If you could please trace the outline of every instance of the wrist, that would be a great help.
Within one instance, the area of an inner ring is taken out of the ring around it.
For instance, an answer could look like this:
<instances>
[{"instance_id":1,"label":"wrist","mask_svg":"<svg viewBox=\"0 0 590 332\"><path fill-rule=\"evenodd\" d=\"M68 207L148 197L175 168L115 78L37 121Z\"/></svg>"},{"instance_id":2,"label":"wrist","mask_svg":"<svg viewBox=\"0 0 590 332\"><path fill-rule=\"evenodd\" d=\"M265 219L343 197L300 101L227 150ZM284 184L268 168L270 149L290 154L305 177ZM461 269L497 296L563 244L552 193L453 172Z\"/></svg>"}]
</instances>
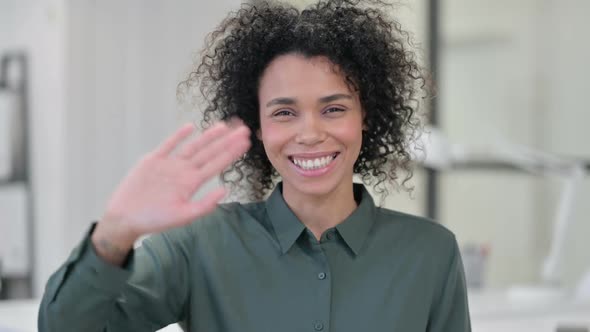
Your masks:
<instances>
[{"instance_id":1,"label":"wrist","mask_svg":"<svg viewBox=\"0 0 590 332\"><path fill-rule=\"evenodd\" d=\"M129 231L120 223L113 222L104 218L97 224L91 237L91 241L98 256L110 264L118 266L122 266L125 261L135 242L138 237L134 235Z\"/></svg>"}]
</instances>

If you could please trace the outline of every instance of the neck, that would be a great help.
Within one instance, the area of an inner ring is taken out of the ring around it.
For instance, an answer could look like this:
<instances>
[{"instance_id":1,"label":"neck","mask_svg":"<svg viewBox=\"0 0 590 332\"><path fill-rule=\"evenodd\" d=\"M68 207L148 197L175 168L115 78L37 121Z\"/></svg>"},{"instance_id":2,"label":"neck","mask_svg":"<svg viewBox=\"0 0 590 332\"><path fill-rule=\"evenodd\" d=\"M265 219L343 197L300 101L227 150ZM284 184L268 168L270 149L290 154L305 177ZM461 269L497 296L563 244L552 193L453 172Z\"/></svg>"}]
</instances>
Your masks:
<instances>
[{"instance_id":1,"label":"neck","mask_svg":"<svg viewBox=\"0 0 590 332\"><path fill-rule=\"evenodd\" d=\"M319 240L321 236L326 230L334 227L340 223L356 209L356 202L354 197L352 180L349 185L339 186L333 191L324 195L311 195L299 192L287 184L283 183L283 196L287 204L298 218L314 235Z\"/></svg>"}]
</instances>

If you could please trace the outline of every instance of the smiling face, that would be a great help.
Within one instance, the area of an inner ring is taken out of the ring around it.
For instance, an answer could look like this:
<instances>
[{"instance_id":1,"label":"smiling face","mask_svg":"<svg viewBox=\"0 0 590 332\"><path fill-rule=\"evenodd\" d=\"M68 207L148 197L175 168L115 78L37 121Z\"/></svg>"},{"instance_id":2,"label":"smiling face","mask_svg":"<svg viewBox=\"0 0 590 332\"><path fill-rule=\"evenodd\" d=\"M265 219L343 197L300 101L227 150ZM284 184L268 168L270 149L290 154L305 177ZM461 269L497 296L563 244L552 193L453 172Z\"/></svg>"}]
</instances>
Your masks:
<instances>
[{"instance_id":1,"label":"smiling face","mask_svg":"<svg viewBox=\"0 0 590 332\"><path fill-rule=\"evenodd\" d=\"M358 94L349 88L342 73L334 71L334 67L328 58L319 56L309 58L296 54L287 54L275 58L262 73L258 94L260 107L260 130L257 134L262 141L268 158L283 179L283 191L298 194L318 196L325 196L335 192L344 192L352 189L353 166L359 154L362 142L363 115Z\"/></svg>"}]
</instances>

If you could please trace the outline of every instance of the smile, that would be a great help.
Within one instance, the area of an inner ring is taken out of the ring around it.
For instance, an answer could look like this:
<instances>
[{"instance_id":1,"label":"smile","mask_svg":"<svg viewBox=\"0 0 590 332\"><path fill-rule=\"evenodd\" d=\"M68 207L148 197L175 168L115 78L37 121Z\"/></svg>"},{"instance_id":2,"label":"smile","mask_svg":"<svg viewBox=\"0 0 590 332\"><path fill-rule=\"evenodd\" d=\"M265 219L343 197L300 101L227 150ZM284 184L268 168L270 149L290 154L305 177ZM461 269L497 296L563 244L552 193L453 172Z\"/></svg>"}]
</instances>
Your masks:
<instances>
[{"instance_id":1,"label":"smile","mask_svg":"<svg viewBox=\"0 0 590 332\"><path fill-rule=\"evenodd\" d=\"M307 158L292 156L289 157L289 160L299 168L306 171L311 170L315 170L325 168L330 165L337 156L338 156L339 152L315 158Z\"/></svg>"}]
</instances>

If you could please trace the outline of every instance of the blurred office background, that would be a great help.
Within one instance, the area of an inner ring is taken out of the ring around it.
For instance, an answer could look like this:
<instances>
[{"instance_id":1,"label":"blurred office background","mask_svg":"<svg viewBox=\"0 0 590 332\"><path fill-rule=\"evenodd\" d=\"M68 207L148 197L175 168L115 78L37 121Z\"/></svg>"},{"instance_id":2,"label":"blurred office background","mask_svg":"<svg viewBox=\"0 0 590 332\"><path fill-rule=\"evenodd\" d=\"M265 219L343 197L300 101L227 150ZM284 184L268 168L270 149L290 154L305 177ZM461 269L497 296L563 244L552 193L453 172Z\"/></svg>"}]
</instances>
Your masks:
<instances>
[{"instance_id":1,"label":"blurred office background","mask_svg":"<svg viewBox=\"0 0 590 332\"><path fill-rule=\"evenodd\" d=\"M432 111L435 129L448 144L431 153L444 161L418 168L412 182L415 187L412 199L403 191L388 198L386 207L432 217L455 232L462 247L467 253L475 289L509 289L516 285L541 284L543 263L555 243L554 226L559 217L564 218L555 282L567 289L575 289L590 266L590 181L588 176L590 148L588 87L590 48L586 32L590 30L590 0L405 0L391 10L413 36L420 60L433 70L437 86L437 98L424 101L425 112ZM109 0L0 0L0 58L4 61L0 94L0 213L0 255L1 299L39 297L50 274L62 263L93 220L99 219L109 194L137 159L177 128L181 122L199 119L198 110L178 105L175 92L178 82L185 78L207 35L228 11L238 8L240 0L201 1ZM560 163L581 165L584 172L567 198L563 199L567 167L551 167ZM547 158L535 158L528 169L511 160L530 150ZM461 158L461 151L472 151L477 158ZM312 0L292 0L293 4L303 7ZM559 203L564 203L566 213L559 213Z\"/></svg>"}]
</instances>

